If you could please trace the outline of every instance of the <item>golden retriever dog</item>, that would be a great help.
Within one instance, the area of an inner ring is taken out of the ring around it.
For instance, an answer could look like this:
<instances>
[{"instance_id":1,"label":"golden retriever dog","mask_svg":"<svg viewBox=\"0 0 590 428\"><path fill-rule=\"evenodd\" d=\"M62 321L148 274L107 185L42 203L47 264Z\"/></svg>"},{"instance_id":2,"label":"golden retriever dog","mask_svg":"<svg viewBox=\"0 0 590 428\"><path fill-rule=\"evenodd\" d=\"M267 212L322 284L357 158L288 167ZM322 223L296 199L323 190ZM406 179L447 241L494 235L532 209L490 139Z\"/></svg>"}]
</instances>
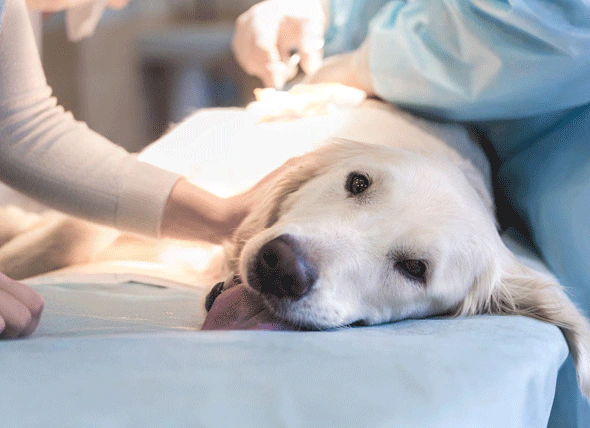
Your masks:
<instances>
[{"instance_id":1,"label":"golden retriever dog","mask_svg":"<svg viewBox=\"0 0 590 428\"><path fill-rule=\"evenodd\" d=\"M292 104L286 115L264 112L265 120L256 122L261 135L270 130L286 127L286 134L275 139L267 135L268 147L257 146L249 158L238 152L239 162L262 177L265 171L256 164L275 159L266 172L279 164L279 156L273 157L273 148L284 144L287 133L302 142L300 147L289 146L284 156L299 156L260 192L260 205L245 219L223 250L223 267L216 280L237 275L261 295L270 312L292 324L316 330L352 325L371 325L411 318L484 314L524 315L551 323L562 329L575 361L581 390L590 398L590 333L589 324L567 297L560 285L551 277L522 265L500 239L486 166L476 167L478 151L463 127L426 122L375 100L334 111L332 104L308 97L305 106ZM5 243L0 249L0 270L21 277L37 272L31 262L45 269L94 260L115 237L111 231L64 216L58 222L50 212L37 218L46 225L35 228L35 217L0 233ZM159 244L138 240L151 257ZM205 168L195 181L201 184L211 177L212 171ZM59 257L50 256L49 248L57 246ZM466 146L477 156L465 157ZM234 283L228 279L216 292ZM322 123L311 132L317 116ZM287 116L299 125L281 120ZM32 245L39 250L27 254ZM236 146L231 151L247 150ZM241 186L253 184L246 179ZM7 209L1 215L11 217Z\"/></svg>"}]
</instances>

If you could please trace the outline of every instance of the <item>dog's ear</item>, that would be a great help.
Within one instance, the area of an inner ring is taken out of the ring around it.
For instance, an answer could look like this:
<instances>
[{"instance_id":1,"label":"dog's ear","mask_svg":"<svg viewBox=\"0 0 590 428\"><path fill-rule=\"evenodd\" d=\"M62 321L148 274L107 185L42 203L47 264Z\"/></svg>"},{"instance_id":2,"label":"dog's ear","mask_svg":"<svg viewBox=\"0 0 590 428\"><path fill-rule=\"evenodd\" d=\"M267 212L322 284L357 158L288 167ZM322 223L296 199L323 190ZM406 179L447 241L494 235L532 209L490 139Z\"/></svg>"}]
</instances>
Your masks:
<instances>
[{"instance_id":1,"label":"dog's ear","mask_svg":"<svg viewBox=\"0 0 590 428\"><path fill-rule=\"evenodd\" d=\"M463 159L459 165L464 175L468 182L478 195L488 212L495 216L495 205L493 197L493 191L489 183L491 183L491 178L486 178L483 173L473 165L470 161Z\"/></svg>"},{"instance_id":2,"label":"dog's ear","mask_svg":"<svg viewBox=\"0 0 590 428\"><path fill-rule=\"evenodd\" d=\"M237 268L236 263L243 247L248 240L261 231L272 226L278 220L282 204L288 196L296 191L305 183L317 175L328 157L323 156L324 149L320 150L289 160L279 174L263 186L257 189L258 194L256 198L259 202L236 230L226 252L231 255L228 259L230 270Z\"/></svg>"},{"instance_id":3,"label":"dog's ear","mask_svg":"<svg viewBox=\"0 0 590 428\"><path fill-rule=\"evenodd\" d=\"M590 400L590 324L567 296L563 288L551 277L531 269L518 262L514 257L508 257L507 269L494 267L479 278L467 299L463 302L456 314L466 315L481 314L521 315L530 317L553 324L561 329L565 337L576 366L579 386L584 395Z\"/></svg>"}]
</instances>

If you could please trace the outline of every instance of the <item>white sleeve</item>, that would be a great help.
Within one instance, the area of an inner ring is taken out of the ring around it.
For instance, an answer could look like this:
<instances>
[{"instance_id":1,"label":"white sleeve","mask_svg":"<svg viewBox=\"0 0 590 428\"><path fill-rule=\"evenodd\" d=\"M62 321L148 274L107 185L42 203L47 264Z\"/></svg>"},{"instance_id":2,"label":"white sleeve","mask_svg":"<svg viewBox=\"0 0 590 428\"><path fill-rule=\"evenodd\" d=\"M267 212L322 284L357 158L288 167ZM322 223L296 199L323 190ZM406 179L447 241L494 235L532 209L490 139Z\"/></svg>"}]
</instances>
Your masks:
<instances>
[{"instance_id":1,"label":"white sleeve","mask_svg":"<svg viewBox=\"0 0 590 428\"><path fill-rule=\"evenodd\" d=\"M7 0L0 29L0 180L47 205L74 215L123 230L158 237L163 212L172 188L180 176L139 161L136 157L89 129L84 123L76 121L70 113L64 111L51 96L51 90L47 85L36 47L24 0Z\"/></svg>"}]
</instances>

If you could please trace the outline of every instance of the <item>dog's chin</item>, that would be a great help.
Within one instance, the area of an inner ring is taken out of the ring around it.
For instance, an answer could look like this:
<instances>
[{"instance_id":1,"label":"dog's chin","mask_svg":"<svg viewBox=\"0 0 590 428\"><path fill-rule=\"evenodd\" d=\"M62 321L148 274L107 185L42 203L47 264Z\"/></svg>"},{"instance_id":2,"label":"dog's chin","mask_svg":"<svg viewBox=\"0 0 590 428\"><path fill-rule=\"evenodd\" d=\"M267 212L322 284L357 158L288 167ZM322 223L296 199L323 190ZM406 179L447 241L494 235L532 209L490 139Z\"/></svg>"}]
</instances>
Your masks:
<instances>
[{"instance_id":1,"label":"dog's chin","mask_svg":"<svg viewBox=\"0 0 590 428\"><path fill-rule=\"evenodd\" d=\"M287 323L299 329L310 330L321 330L322 328L315 323L301 316L294 316L294 311L291 309L293 304L292 299L287 297L280 298L263 294L261 294L262 299L267 309L275 316L281 319Z\"/></svg>"},{"instance_id":2,"label":"dog's chin","mask_svg":"<svg viewBox=\"0 0 590 428\"><path fill-rule=\"evenodd\" d=\"M311 299L303 300L298 300L287 297L283 297L279 298L274 296L261 294L263 302L268 310L275 316L300 330L305 330L314 331L327 330L344 327L367 325L371 324L364 320L354 319L346 319L341 316L337 310L325 307L317 308L311 303Z\"/></svg>"}]
</instances>

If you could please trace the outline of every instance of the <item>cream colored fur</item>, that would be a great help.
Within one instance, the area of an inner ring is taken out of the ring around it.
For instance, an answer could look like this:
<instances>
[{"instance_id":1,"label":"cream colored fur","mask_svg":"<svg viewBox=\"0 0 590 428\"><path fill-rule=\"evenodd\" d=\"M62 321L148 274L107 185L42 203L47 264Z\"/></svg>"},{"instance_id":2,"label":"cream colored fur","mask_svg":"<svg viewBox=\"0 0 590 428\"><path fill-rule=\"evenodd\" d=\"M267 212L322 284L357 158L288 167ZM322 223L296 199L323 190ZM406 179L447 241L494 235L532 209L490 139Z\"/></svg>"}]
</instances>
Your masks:
<instances>
[{"instance_id":1,"label":"cream colored fur","mask_svg":"<svg viewBox=\"0 0 590 428\"><path fill-rule=\"evenodd\" d=\"M457 316L483 314L524 315L554 324L563 331L577 366L579 384L586 397L590 397L590 326L554 280L519 263L500 238L495 221L493 201L486 178L447 144L449 139L466 137L465 130L459 127L439 127L415 120L395 109L379 104L368 104L354 112L356 126L338 130L328 144L316 150L301 150L304 154L261 192L260 203L235 233L233 241L225 246L224 267L218 279L222 279L230 272L238 272L247 279L253 260L262 246L277 236L288 234L300 243L319 270L318 279L311 292L299 299L264 297L269 309L292 323L320 329L347 325L357 322L372 324L437 315ZM114 231L52 212L41 215L21 213L15 208L0 209L0 270L18 279L73 264L114 257L149 258L156 254L155 248L164 244L121 236ZM411 280L396 269L396 261L404 257L427 260L428 271L424 284ZM373 182L361 199L346 194L345 181L352 170L369 174Z\"/></svg>"},{"instance_id":2,"label":"cream colored fur","mask_svg":"<svg viewBox=\"0 0 590 428\"><path fill-rule=\"evenodd\" d=\"M228 260L230 270L238 270L245 279L253 258L264 243L283 234L295 236L310 252L321 272L312 292L299 299L266 297L267 304L274 312L293 323L318 328L338 327L360 321L369 324L436 315L460 316L482 314L523 315L554 324L563 331L577 366L579 384L586 397L590 397L590 326L554 279L521 264L503 243L497 231L492 207L482 179L467 162L429 152L365 145L354 142L340 142L311 154L276 181L265 200L245 221L236 233L233 258ZM391 272L391 262L386 257L396 246L415 257L430 258L435 268L425 286L414 284L402 276ZM343 191L343 181L347 171L368 169L382 184L399 182L399 186L375 188L374 195L355 210ZM339 191L339 201L331 201L329 194Z\"/></svg>"}]
</instances>

